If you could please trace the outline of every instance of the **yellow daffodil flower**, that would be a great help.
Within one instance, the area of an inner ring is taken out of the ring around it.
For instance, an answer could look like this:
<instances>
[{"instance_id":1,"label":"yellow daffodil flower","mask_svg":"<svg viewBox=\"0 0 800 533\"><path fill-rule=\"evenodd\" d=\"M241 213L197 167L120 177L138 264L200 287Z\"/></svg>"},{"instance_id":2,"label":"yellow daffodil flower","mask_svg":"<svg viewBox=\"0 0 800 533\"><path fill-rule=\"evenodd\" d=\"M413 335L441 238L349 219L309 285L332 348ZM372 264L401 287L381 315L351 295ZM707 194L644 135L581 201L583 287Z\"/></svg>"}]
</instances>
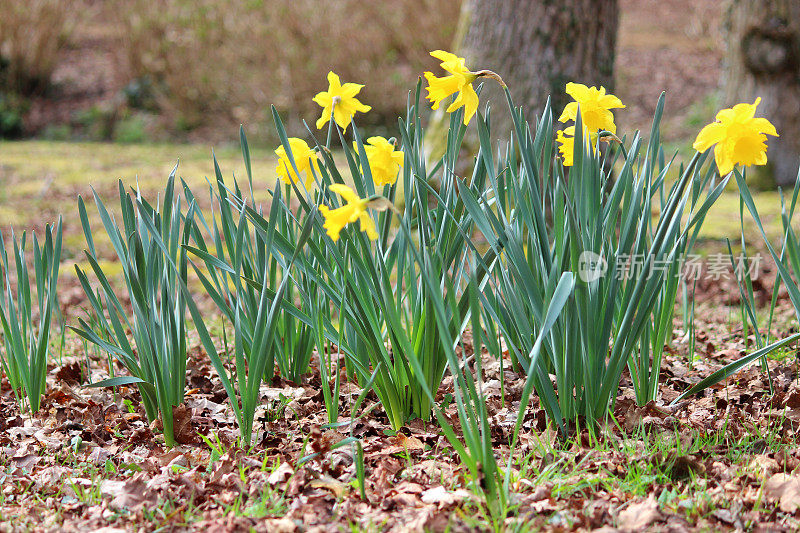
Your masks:
<instances>
[{"instance_id":1,"label":"yellow daffodil flower","mask_svg":"<svg viewBox=\"0 0 800 533\"><path fill-rule=\"evenodd\" d=\"M363 145L368 160L373 180L376 186L392 185L396 182L399 170L403 165L403 152L395 150L395 146L386 139L379 136L374 136L367 139L367 145ZM357 146L355 142L354 141L353 145L357 152Z\"/></svg>"},{"instance_id":2,"label":"yellow daffodil flower","mask_svg":"<svg viewBox=\"0 0 800 533\"><path fill-rule=\"evenodd\" d=\"M361 230L366 232L370 240L375 240L378 236L374 222L367 212L367 207L368 201L359 197L353 190L342 184L333 184L328 188L333 192L339 194L347 203L342 207L332 210L324 205L320 205L319 209L325 218L325 222L323 226L333 241L338 241L340 232L347 224L359 221Z\"/></svg>"},{"instance_id":3,"label":"yellow daffodil flower","mask_svg":"<svg viewBox=\"0 0 800 533\"><path fill-rule=\"evenodd\" d=\"M562 130L558 130L556 139L559 144L559 151L562 157L564 166L573 166L574 156L575 126L570 126ZM593 150L596 148L598 136L598 133L589 133L588 139Z\"/></svg>"},{"instance_id":4,"label":"yellow daffodil flower","mask_svg":"<svg viewBox=\"0 0 800 533\"><path fill-rule=\"evenodd\" d=\"M449 114L459 108L464 106L464 124L467 125L476 112L479 104L478 96L471 84L479 75L466 68L464 59L446 51L436 50L429 54L437 59L441 60L440 66L451 75L436 78L431 72L425 72L424 75L428 82L428 94L426 98L432 102L432 109L437 109L442 101L457 92L459 94L446 110Z\"/></svg>"},{"instance_id":5,"label":"yellow daffodil flower","mask_svg":"<svg viewBox=\"0 0 800 533\"><path fill-rule=\"evenodd\" d=\"M613 114L610 110L616 108L624 108L625 106L618 97L607 93L605 88L588 87L584 85L571 82L566 84L566 92L575 99L575 102L568 103L558 121L565 122L572 120L576 120L579 106L583 124L592 134L602 130L617 133Z\"/></svg>"},{"instance_id":6,"label":"yellow daffodil flower","mask_svg":"<svg viewBox=\"0 0 800 533\"><path fill-rule=\"evenodd\" d=\"M283 146L279 146L274 152L279 158L276 171L282 181L287 184L292 184L297 182L299 178L298 173L303 174L306 176L304 182L306 189L310 189L315 180L312 171L312 165L317 174L320 171L319 164L315 151L303 140L298 138L288 138L289 144L296 166L298 172L296 173Z\"/></svg>"},{"instance_id":7,"label":"yellow daffodil flower","mask_svg":"<svg viewBox=\"0 0 800 533\"><path fill-rule=\"evenodd\" d=\"M356 96L365 85L353 83L341 83L339 76L331 71L327 77L329 84L328 91L320 92L312 100L323 108L322 114L315 124L319 130L330 120L332 113L336 123L344 130L351 122L356 112L368 112L372 107L359 102Z\"/></svg>"},{"instance_id":8,"label":"yellow daffodil flower","mask_svg":"<svg viewBox=\"0 0 800 533\"><path fill-rule=\"evenodd\" d=\"M760 102L761 98L757 98L753 104L739 103L732 108L720 110L716 116L716 121L704 127L699 133L692 147L699 152L704 152L714 145L715 160L720 174L725 175L731 172L735 165L764 165L767 161L766 135L779 136L774 126L767 118L755 117L756 108Z\"/></svg>"}]
</instances>

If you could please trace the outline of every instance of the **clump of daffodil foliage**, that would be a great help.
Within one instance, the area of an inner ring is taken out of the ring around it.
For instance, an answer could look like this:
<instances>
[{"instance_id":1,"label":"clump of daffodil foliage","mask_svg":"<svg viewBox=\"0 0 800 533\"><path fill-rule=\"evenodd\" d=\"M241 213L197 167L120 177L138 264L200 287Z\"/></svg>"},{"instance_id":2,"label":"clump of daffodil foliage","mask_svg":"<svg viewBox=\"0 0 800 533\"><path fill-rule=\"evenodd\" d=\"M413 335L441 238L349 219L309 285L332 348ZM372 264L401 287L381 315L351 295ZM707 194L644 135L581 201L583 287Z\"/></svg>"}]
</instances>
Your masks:
<instances>
[{"instance_id":1,"label":"clump of daffodil foliage","mask_svg":"<svg viewBox=\"0 0 800 533\"><path fill-rule=\"evenodd\" d=\"M288 137L276 109L272 112L281 144L276 148L278 181L267 210L253 200L250 153L242 133L242 148L251 189L249 199L236 183L228 188L216 166L218 213L209 224L201 215L186 218L185 249L204 261L208 274L195 268L205 288L234 327L234 369L221 359L195 303L188 297L189 311L235 409L244 441L249 444L261 381L273 377L276 353L281 373L298 380L308 368L312 344L315 348L329 423L337 423L341 379L353 379L362 388L353 415L369 391L374 392L395 431L414 418L434 420L467 466L493 520L500 525L509 509L509 471L496 462L487 412L480 355L484 350L525 375L525 384L511 444L513 449L530 397L535 391L553 426L566 436L578 425L594 428L606 419L618 394L624 371L629 370L638 403L656 399L662 351L670 340L683 256L692 248L707 213L734 174L741 189L747 187L737 167L766 164L767 135L778 135L769 120L754 117L759 100L720 111L715 122L699 131L691 160L677 168L663 152L659 131L665 96L660 97L649 135L618 133L613 112L626 106L604 88L569 82L564 89L574 99L556 116L547 105L530 121L498 74L488 70L470 71L462 57L439 49L431 53L445 74L425 73L393 135L364 137L355 122L372 108L357 99L364 85L342 81L333 71L327 75L328 87L313 98L323 111L305 137ZM491 132L488 112L480 113L480 83L499 83L506 95L513 131ZM443 155L433 161L425 156L427 103L450 114ZM444 414L439 388L447 372L452 375L460 433ZM462 143L468 128L475 128L480 149L464 175ZM158 240L157 219L144 217L148 232ZM184 277L180 277L182 294L189 296Z\"/></svg>"},{"instance_id":2,"label":"clump of daffodil foliage","mask_svg":"<svg viewBox=\"0 0 800 533\"><path fill-rule=\"evenodd\" d=\"M333 73L328 74L329 87L314 98L323 111L315 126L324 131L325 144L287 137L278 115L274 114L281 142L277 172L288 188L280 207L288 211L290 194L300 203L295 233L307 223L312 226L306 253L300 255L292 268L314 278L327 300L328 313L306 317L323 345L334 346L345 356L346 375L375 391L394 429L414 418L436 419L483 487L493 516L500 516L508 503L503 474L492 454L480 373L470 373L466 352L480 352L480 346L463 347L463 332L486 327L500 336L514 366L528 377L519 420L534 389L553 424L566 435L576 423L592 427L607 416L617 395L624 369L630 370L639 403L656 398L662 348L672 336L672 320L683 257L692 246L709 208L723 191L735 166L766 162L766 135L778 134L765 118L754 118L755 105L741 104L719 113L717 121L699 132L694 158L679 170L663 154L658 130L665 98L660 99L650 135L618 135L614 112L626 106L604 88L569 82L564 89L574 99L558 114L559 130L551 109L543 109L533 129L499 75L489 70L470 71L462 57L439 49L431 53L445 74L424 73L426 96L433 110L445 104L450 117L444 156L432 162L426 159L421 81L393 138L363 137L356 124L357 115L371 109L356 98L364 85L343 82ZM478 82L499 83L506 93L514 131L493 133L480 108ZM457 437L435 401L437 392L446 371L454 376L456 402L463 437ZM481 146L469 176L458 173L462 139L469 127L476 127ZM485 348L503 361L503 353L486 337ZM704 152L715 144L716 168ZM337 402L338 380L325 401ZM494 138L511 139L507 146L495 146ZM269 220L262 218L257 224L269 229ZM600 151L598 141L611 141ZM328 408L332 423L336 410Z\"/></svg>"}]
</instances>

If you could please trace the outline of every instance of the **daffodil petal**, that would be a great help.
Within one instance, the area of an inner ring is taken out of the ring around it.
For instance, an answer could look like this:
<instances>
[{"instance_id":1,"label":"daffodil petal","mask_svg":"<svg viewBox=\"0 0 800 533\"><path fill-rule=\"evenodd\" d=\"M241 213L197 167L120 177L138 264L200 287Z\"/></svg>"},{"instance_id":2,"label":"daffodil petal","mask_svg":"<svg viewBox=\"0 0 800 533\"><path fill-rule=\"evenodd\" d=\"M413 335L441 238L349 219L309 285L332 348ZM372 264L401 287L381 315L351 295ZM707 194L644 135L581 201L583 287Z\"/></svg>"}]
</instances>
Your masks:
<instances>
[{"instance_id":1,"label":"daffodil petal","mask_svg":"<svg viewBox=\"0 0 800 533\"><path fill-rule=\"evenodd\" d=\"M464 63L465 59L449 52L437 50L431 53L431 56L441 60L440 67L444 70L456 74L461 74L469 72Z\"/></svg>"},{"instance_id":2,"label":"daffodil petal","mask_svg":"<svg viewBox=\"0 0 800 533\"><path fill-rule=\"evenodd\" d=\"M577 101L583 100L587 98L589 94L589 88L585 85L572 82L568 82L566 85L566 93L572 97Z\"/></svg>"},{"instance_id":3,"label":"daffodil petal","mask_svg":"<svg viewBox=\"0 0 800 533\"><path fill-rule=\"evenodd\" d=\"M768 119L761 117L756 117L752 119L752 124L754 128L758 131L763 134L775 136L779 136L777 131L775 127Z\"/></svg>"},{"instance_id":4,"label":"daffodil petal","mask_svg":"<svg viewBox=\"0 0 800 533\"><path fill-rule=\"evenodd\" d=\"M335 183L329 186L329 190L335 193L340 195L348 203L361 201L356 193L349 187L343 184Z\"/></svg>"},{"instance_id":5,"label":"daffodil petal","mask_svg":"<svg viewBox=\"0 0 800 533\"><path fill-rule=\"evenodd\" d=\"M455 54L442 50L435 50L430 52L430 55L436 59L438 59L443 62L458 60L459 58Z\"/></svg>"},{"instance_id":6,"label":"daffodil petal","mask_svg":"<svg viewBox=\"0 0 800 533\"><path fill-rule=\"evenodd\" d=\"M715 149L715 161L717 165L720 175L726 175L732 171L734 167L734 163L730 156L727 152L726 147L718 144Z\"/></svg>"},{"instance_id":7,"label":"daffodil petal","mask_svg":"<svg viewBox=\"0 0 800 533\"><path fill-rule=\"evenodd\" d=\"M327 78L330 87L328 92L333 92L334 90L339 91L341 90L341 84L339 76L332 71L329 71Z\"/></svg>"},{"instance_id":8,"label":"daffodil petal","mask_svg":"<svg viewBox=\"0 0 800 533\"><path fill-rule=\"evenodd\" d=\"M374 222L367 212L363 212L359 217L360 229L366 232L369 239L372 240L376 240L378 236Z\"/></svg>"},{"instance_id":9,"label":"daffodil petal","mask_svg":"<svg viewBox=\"0 0 800 533\"><path fill-rule=\"evenodd\" d=\"M442 101L460 90L461 83L457 76L452 75L444 77L437 77L429 72L425 72L424 74L428 83L427 91L429 92L426 98L432 102L432 109L436 110Z\"/></svg>"},{"instance_id":10,"label":"daffodil petal","mask_svg":"<svg viewBox=\"0 0 800 533\"><path fill-rule=\"evenodd\" d=\"M464 108L464 124L468 124L471 119L477 111L479 100L477 94L469 83L462 88L457 97L448 108L446 112L452 112L463 106Z\"/></svg>"},{"instance_id":11,"label":"daffodil petal","mask_svg":"<svg viewBox=\"0 0 800 533\"><path fill-rule=\"evenodd\" d=\"M559 144L559 148L564 166L573 166L574 150L574 138L566 136L564 131L559 130L557 133L557 141ZM574 133L574 127L571 127L573 131Z\"/></svg>"},{"instance_id":12,"label":"daffodil petal","mask_svg":"<svg viewBox=\"0 0 800 533\"><path fill-rule=\"evenodd\" d=\"M355 100L354 98L352 103L355 111L365 113L371 110L371 106L362 103L356 99Z\"/></svg>"},{"instance_id":13,"label":"daffodil petal","mask_svg":"<svg viewBox=\"0 0 800 533\"><path fill-rule=\"evenodd\" d=\"M342 97L349 98L354 98L361 90L365 85L361 84L351 83L345 83L341 85L341 93Z\"/></svg>"},{"instance_id":14,"label":"daffodil petal","mask_svg":"<svg viewBox=\"0 0 800 533\"><path fill-rule=\"evenodd\" d=\"M333 114L335 122L339 125L339 127L345 130L351 121L352 116L344 110L342 106L335 106L333 110Z\"/></svg>"},{"instance_id":15,"label":"daffodil petal","mask_svg":"<svg viewBox=\"0 0 800 533\"><path fill-rule=\"evenodd\" d=\"M602 96L599 100L599 104L604 107L608 109L617 108L624 108L626 107L618 97L614 95L609 94Z\"/></svg>"},{"instance_id":16,"label":"daffodil petal","mask_svg":"<svg viewBox=\"0 0 800 533\"><path fill-rule=\"evenodd\" d=\"M560 122L566 122L570 120L575 120L577 116L578 106L578 102L569 102L565 107L559 119Z\"/></svg>"},{"instance_id":17,"label":"daffodil petal","mask_svg":"<svg viewBox=\"0 0 800 533\"><path fill-rule=\"evenodd\" d=\"M724 138L726 128L720 123L716 122L708 125L701 129L693 144L693 148L700 153L707 151L710 147L719 142Z\"/></svg>"}]
</instances>

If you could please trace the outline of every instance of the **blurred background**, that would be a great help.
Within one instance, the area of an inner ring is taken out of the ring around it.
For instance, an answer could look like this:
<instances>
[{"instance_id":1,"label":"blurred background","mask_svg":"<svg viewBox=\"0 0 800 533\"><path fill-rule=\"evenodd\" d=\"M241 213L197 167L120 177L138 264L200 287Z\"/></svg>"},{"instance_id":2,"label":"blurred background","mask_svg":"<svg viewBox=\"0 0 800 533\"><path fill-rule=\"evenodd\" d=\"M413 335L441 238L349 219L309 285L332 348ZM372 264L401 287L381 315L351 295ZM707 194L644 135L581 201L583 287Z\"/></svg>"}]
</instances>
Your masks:
<instances>
[{"instance_id":1,"label":"blurred background","mask_svg":"<svg viewBox=\"0 0 800 533\"><path fill-rule=\"evenodd\" d=\"M407 98L422 71L439 69L427 52L439 48L458 51L472 68L493 69L506 79L517 100L538 113L549 93L555 109L563 105L563 87L567 80L608 86L628 107L616 114L621 131L647 130L660 92L667 91L663 136L669 148L688 152L697 132L722 106L764 95L764 114L790 116L791 121L776 124L781 133L798 126L800 109L777 110L775 102L785 98L766 87L787 85L793 75L797 85L798 42L791 24L797 24L800 0L563 0L557 3L532 0L193 0L0 0L0 138L54 141L110 141L118 143L197 143L216 146L237 142L237 125L244 124L252 144L270 148L276 143L269 108L274 103L293 133L302 134L302 118L313 124L320 111L310 98L327 87L326 73L332 69L345 81L367 84L359 98L374 109L359 118L359 126L371 133L389 133L405 110ZM797 166L797 146L788 146L786 169L770 169L767 178L792 183Z\"/></svg>"}]
</instances>

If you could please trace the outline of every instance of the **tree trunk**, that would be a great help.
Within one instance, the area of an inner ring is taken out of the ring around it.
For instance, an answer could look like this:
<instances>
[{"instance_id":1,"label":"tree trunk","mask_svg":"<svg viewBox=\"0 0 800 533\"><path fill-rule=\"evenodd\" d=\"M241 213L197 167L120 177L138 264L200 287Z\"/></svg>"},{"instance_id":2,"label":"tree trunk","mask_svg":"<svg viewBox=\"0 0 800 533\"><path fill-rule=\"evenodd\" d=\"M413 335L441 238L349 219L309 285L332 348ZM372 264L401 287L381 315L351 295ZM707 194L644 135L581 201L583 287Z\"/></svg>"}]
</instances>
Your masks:
<instances>
[{"instance_id":1,"label":"tree trunk","mask_svg":"<svg viewBox=\"0 0 800 533\"><path fill-rule=\"evenodd\" d=\"M768 137L768 163L766 170L778 185L794 185L800 161L800 0L730 0L726 6L725 23L727 47L724 90L726 104L730 105L741 102L751 103L759 96L762 100L757 113L767 118L775 125L780 137Z\"/></svg>"},{"instance_id":2,"label":"tree trunk","mask_svg":"<svg viewBox=\"0 0 800 533\"><path fill-rule=\"evenodd\" d=\"M614 65L619 13L618 0L464 0L461 24L465 28L463 46L459 48L467 60L467 66L473 70L489 69L498 73L509 87L516 105L523 105L529 120L541 112L549 95L556 120L570 98L565 93L565 83L572 81L589 85L603 85L611 92L614 81ZM510 118L506 110L505 98L497 85L489 82L484 84L481 109L488 102L492 103L495 136L508 136Z\"/></svg>"}]
</instances>

